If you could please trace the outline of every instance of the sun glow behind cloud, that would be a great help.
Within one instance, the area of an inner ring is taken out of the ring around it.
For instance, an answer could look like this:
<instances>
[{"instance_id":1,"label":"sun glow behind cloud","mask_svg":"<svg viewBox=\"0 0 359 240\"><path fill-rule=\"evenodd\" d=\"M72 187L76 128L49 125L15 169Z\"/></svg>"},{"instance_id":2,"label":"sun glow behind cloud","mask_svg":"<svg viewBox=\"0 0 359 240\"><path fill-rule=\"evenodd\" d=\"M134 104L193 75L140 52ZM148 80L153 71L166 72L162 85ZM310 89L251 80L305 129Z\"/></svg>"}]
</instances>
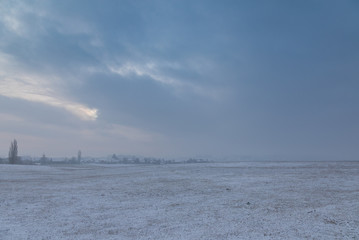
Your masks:
<instances>
[{"instance_id":1,"label":"sun glow behind cloud","mask_svg":"<svg viewBox=\"0 0 359 240\"><path fill-rule=\"evenodd\" d=\"M34 89L33 86L27 84L20 81L13 80L11 81L0 81L0 95L12 98L16 98L34 102L37 102L64 109L83 120L90 121L96 120L98 116L98 110L94 108L90 108L82 104L70 101L60 97L51 95L51 91L47 91L43 89Z\"/></svg>"},{"instance_id":2,"label":"sun glow behind cloud","mask_svg":"<svg viewBox=\"0 0 359 240\"><path fill-rule=\"evenodd\" d=\"M10 56L0 53L0 63L3 68L0 71L0 95L11 98L21 99L33 102L37 102L55 107L64 109L83 120L90 121L96 120L98 116L98 110L95 108L90 108L78 102L72 101L58 93L55 86L57 82L62 80L55 77L47 76L42 76L38 74L26 73L26 70L22 70L20 66L16 64Z\"/></svg>"}]
</instances>

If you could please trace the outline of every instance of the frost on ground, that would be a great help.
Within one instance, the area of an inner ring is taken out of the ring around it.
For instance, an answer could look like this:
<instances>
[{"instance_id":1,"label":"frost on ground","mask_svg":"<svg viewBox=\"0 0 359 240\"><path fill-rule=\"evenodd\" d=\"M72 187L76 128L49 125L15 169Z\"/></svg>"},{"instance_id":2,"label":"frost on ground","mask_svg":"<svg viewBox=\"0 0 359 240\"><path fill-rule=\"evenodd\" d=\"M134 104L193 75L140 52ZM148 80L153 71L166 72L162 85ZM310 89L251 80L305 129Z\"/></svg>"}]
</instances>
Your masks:
<instances>
[{"instance_id":1,"label":"frost on ground","mask_svg":"<svg viewBox=\"0 0 359 240\"><path fill-rule=\"evenodd\" d=\"M359 239L359 162L291 162L265 163L257 162L243 163L219 163L175 165L89 165L43 167L45 166L22 166L0 165L0 239L157 239Z\"/></svg>"}]
</instances>

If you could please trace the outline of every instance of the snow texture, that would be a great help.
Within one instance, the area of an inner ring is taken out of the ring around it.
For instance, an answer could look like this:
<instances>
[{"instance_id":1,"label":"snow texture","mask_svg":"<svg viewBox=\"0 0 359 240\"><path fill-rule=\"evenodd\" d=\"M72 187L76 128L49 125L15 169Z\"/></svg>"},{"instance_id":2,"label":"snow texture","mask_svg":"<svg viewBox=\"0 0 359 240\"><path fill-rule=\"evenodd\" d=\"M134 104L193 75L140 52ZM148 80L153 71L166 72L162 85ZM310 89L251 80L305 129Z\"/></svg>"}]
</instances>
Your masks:
<instances>
[{"instance_id":1,"label":"snow texture","mask_svg":"<svg viewBox=\"0 0 359 240\"><path fill-rule=\"evenodd\" d=\"M85 165L63 166L26 166L0 165L0 239L6 240L37 239L202 239L359 239L359 162L241 162L234 163L179 164L167 165Z\"/></svg>"}]
</instances>

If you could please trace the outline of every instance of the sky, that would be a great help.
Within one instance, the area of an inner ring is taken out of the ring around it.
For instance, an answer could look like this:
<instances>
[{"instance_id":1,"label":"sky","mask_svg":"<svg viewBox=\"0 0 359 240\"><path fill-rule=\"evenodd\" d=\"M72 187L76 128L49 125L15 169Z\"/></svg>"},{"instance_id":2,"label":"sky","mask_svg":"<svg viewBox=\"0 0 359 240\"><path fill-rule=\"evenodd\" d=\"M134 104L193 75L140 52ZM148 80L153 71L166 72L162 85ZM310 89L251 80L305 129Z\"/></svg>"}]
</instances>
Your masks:
<instances>
[{"instance_id":1,"label":"sky","mask_svg":"<svg viewBox=\"0 0 359 240\"><path fill-rule=\"evenodd\" d=\"M107 0L52 1L32 0L20 1L0 0L0 156L7 156L11 140L18 139L19 155L75 156L80 148L84 156L105 156L113 153L162 157L209 156L216 158L232 156L254 156L261 158L328 160L359 160L359 2L352 0L255 1L167 0Z\"/></svg>"}]
</instances>

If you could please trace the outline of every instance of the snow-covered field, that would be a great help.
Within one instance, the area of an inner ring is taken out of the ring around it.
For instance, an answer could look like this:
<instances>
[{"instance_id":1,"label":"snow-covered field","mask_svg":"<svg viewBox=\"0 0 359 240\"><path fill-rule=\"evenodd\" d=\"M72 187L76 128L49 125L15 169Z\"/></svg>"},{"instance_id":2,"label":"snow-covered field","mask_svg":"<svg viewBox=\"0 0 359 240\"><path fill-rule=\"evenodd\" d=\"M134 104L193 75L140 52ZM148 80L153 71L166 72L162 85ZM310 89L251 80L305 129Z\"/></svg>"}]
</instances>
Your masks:
<instances>
[{"instance_id":1,"label":"snow-covered field","mask_svg":"<svg viewBox=\"0 0 359 240\"><path fill-rule=\"evenodd\" d=\"M22 166L0 165L0 239L37 239L207 239L359 239L359 162L244 162L236 163L179 164L173 165L105 165L43 166Z\"/></svg>"}]
</instances>

